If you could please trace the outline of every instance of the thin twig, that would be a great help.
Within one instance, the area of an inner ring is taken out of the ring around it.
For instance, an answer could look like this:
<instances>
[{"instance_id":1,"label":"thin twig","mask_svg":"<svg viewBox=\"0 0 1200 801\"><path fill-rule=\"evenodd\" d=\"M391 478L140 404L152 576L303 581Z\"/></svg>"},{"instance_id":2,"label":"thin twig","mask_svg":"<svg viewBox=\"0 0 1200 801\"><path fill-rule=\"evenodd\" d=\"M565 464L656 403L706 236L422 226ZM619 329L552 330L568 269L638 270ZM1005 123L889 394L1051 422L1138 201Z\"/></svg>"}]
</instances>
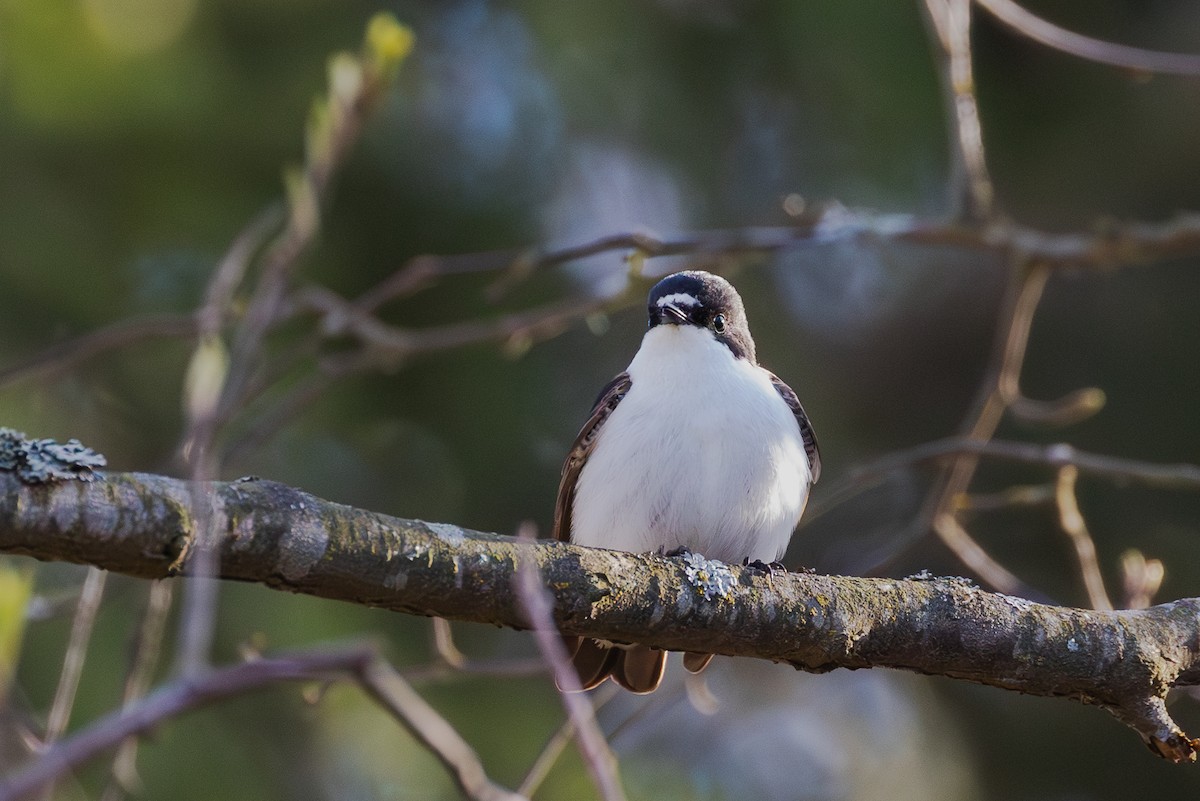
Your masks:
<instances>
[{"instance_id":1,"label":"thin twig","mask_svg":"<svg viewBox=\"0 0 1200 801\"><path fill-rule=\"evenodd\" d=\"M992 437L1008 404L1021 395L1019 380L1034 316L1043 295L1049 272L1043 265L1019 265L1014 268L1012 289L998 320L998 331L991 363L977 393L976 409L962 425L966 439L984 441ZM948 489L940 504L944 508L954 494L964 491L972 478L977 460L963 457L954 462Z\"/></svg>"},{"instance_id":2,"label":"thin twig","mask_svg":"<svg viewBox=\"0 0 1200 801\"><path fill-rule=\"evenodd\" d=\"M145 696L151 684L162 646L162 641L173 595L173 583L165 581L155 581L150 584L146 603L133 647L133 655L123 691L122 705L126 707ZM109 784L101 797L101 801L115 801L141 788L137 770L138 738L130 737L121 743L113 760Z\"/></svg>"},{"instance_id":3,"label":"thin twig","mask_svg":"<svg viewBox=\"0 0 1200 801\"><path fill-rule=\"evenodd\" d=\"M366 120L392 78L390 70L377 60L378 53L361 57L337 56L332 60L328 91L308 121L305 163L289 184L288 212L283 229L263 256L260 273L227 353L216 326L243 279L263 237L277 226L277 212L264 213L241 233L212 278L199 316L204 327L192 360L185 402L189 420L183 453L197 486L217 476L219 464L214 442L218 429L245 404L247 387L262 365L266 336L279 321L284 298L301 256L309 249L319 229L321 210L336 172L359 137ZM209 657L216 615L217 585L206 578L215 572L216 557L208 545L207 525L201 525L190 556L197 579L189 583L184 599L179 665L184 672L201 669ZM207 499L196 493L191 506L202 524L210 515Z\"/></svg>"},{"instance_id":4,"label":"thin twig","mask_svg":"<svg viewBox=\"0 0 1200 801\"><path fill-rule=\"evenodd\" d=\"M234 303L235 293L249 271L253 260L267 238L280 224L283 209L273 205L258 214L235 238L209 280L203 305L197 310L198 335L188 371L184 395L187 424L179 450L197 487L215 478L219 471L219 458L215 453L214 442L221 425L222 398L227 394L230 370L241 365L228 362L228 352L220 330ZM192 509L200 526L189 557L194 565L194 577L185 585L179 647L177 655L178 667L183 673L198 672L207 666L214 634L220 585L209 578L216 573L217 557L211 546L207 523L210 515L208 498L197 489L192 496Z\"/></svg>"},{"instance_id":5,"label":"thin twig","mask_svg":"<svg viewBox=\"0 0 1200 801\"><path fill-rule=\"evenodd\" d=\"M52 747L66 731L74 705L86 657L107 578L108 572L89 566L74 615L66 652L57 687L47 719L47 725L41 748ZM42 797L48 801L54 795L54 786L51 782L44 789Z\"/></svg>"},{"instance_id":6,"label":"thin twig","mask_svg":"<svg viewBox=\"0 0 1200 801\"><path fill-rule=\"evenodd\" d=\"M537 756L517 790L521 794L529 798L534 796L575 735L575 726L572 718L568 716L549 738ZM607 686L600 689L611 689Z\"/></svg>"},{"instance_id":7,"label":"thin twig","mask_svg":"<svg viewBox=\"0 0 1200 801\"><path fill-rule=\"evenodd\" d=\"M278 204L272 204L260 212L239 232L218 264L207 286L204 303L196 313L201 336L217 334L232 302L237 289L242 283L256 254L270 235L280 224L283 218L283 208Z\"/></svg>"},{"instance_id":8,"label":"thin twig","mask_svg":"<svg viewBox=\"0 0 1200 801\"><path fill-rule=\"evenodd\" d=\"M975 408L963 426L964 437L979 444L991 440L1006 410L1012 409L1023 417L1044 422L1068 423L1095 412L1103 402L1103 394L1091 389L1080 391L1058 401L1043 403L1024 398L1020 390L1020 376L1033 320L1050 272L1048 264L1014 250L1014 283L1000 318L1000 330L992 363L978 391ZM927 17L940 47L943 80L949 103L948 117L954 151L961 214L967 219L982 221L994 216L994 190L987 167L973 75L971 44L971 0L926 0ZM1029 591L1018 578L991 557L956 518L980 462L976 455L960 454L955 457L927 499L919 520L928 524L950 550L982 580L1006 593Z\"/></svg>"},{"instance_id":9,"label":"thin twig","mask_svg":"<svg viewBox=\"0 0 1200 801\"><path fill-rule=\"evenodd\" d=\"M1088 60L1134 71L1200 77L1200 55L1172 53L1129 46L1093 38L1063 28L1035 15L1011 0L975 0L979 5L1021 35L1047 46Z\"/></svg>"},{"instance_id":10,"label":"thin twig","mask_svg":"<svg viewBox=\"0 0 1200 801\"><path fill-rule=\"evenodd\" d=\"M1036 308L1042 296L1049 272L1042 264L1026 268L1019 266L1003 312L1000 317L995 349L991 364L977 394L976 408L963 424L964 438L977 442L987 441L993 436L1009 401L1020 396L1019 377ZM972 455L959 455L953 459L941 482L930 495L921 516L928 515L929 524L949 549L982 580L1003 592L1020 593L1025 587L1013 574L993 559L954 517L957 511L958 498L968 491L978 466L979 457Z\"/></svg>"},{"instance_id":11,"label":"thin twig","mask_svg":"<svg viewBox=\"0 0 1200 801\"><path fill-rule=\"evenodd\" d=\"M210 280L205 303L197 315L202 324L185 381L184 395L187 424L180 452L189 467L192 480L191 511L197 521L197 531L188 556L193 576L185 585L182 605L177 667L183 674L193 674L207 669L214 636L220 585L211 579L217 572L217 553L211 545L213 534L210 530L211 502L201 488L219 474L219 463L214 451L214 440L220 427L220 405L227 388L231 365L224 342L219 333L219 324L238 284L245 273L258 241L273 222L271 215L264 215L241 233Z\"/></svg>"},{"instance_id":12,"label":"thin twig","mask_svg":"<svg viewBox=\"0 0 1200 801\"><path fill-rule=\"evenodd\" d=\"M1020 395L1010 400L1007 410L1014 418L1026 422L1049 426L1064 427L1077 424L1093 416L1103 408L1106 402L1106 393L1096 387L1085 387L1074 390L1059 398L1050 400L1036 400Z\"/></svg>"},{"instance_id":13,"label":"thin twig","mask_svg":"<svg viewBox=\"0 0 1200 801\"><path fill-rule=\"evenodd\" d=\"M1038 485L1016 485L989 493L971 493L960 496L959 509L963 514L997 510L1025 506L1038 506L1053 503L1055 494L1053 485L1040 484Z\"/></svg>"},{"instance_id":14,"label":"thin twig","mask_svg":"<svg viewBox=\"0 0 1200 801\"><path fill-rule=\"evenodd\" d=\"M1113 607L1106 590L1100 568L1094 541L1087 527L1077 500L1076 488L1079 472L1076 467L1069 465L1059 469L1056 485L1056 499L1061 527L1072 541L1091 607L1100 610L1111 610Z\"/></svg>"},{"instance_id":15,"label":"thin twig","mask_svg":"<svg viewBox=\"0 0 1200 801\"><path fill-rule=\"evenodd\" d=\"M470 660L460 668L453 668L440 661L418 666L406 667L401 674L410 682L419 684L424 682L458 680L465 676L513 678L541 675L548 673L546 663L540 657L487 660Z\"/></svg>"},{"instance_id":16,"label":"thin twig","mask_svg":"<svg viewBox=\"0 0 1200 801\"><path fill-rule=\"evenodd\" d=\"M402 279L398 276L363 296L362 310L370 313L391 298L402 296L440 276L510 269L517 260L528 259L531 269L545 269L598 253L635 250L649 257L677 255L743 255L768 254L805 246L857 242L868 247L905 244L972 249L1010 258L1019 254L1054 269L1111 267L1193 255L1200 251L1200 215L1182 215L1164 222L1106 222L1087 232L1051 233L997 219L980 226L830 205L837 215L819 214L789 227L699 231L670 238L635 232L613 234L593 241L556 250L495 251L455 256L419 256L400 272L419 262L420 268ZM195 335L199 326L193 314L151 316L121 321L48 348L22 362L0 370L0 387L36 374L57 375L103 352L150 339L181 338ZM276 314L274 325L289 318Z\"/></svg>"},{"instance_id":17,"label":"thin twig","mask_svg":"<svg viewBox=\"0 0 1200 801\"><path fill-rule=\"evenodd\" d=\"M581 755L601 796L604 801L624 801L625 795L620 782L617 759L609 747L596 720L594 706L584 693L554 621L552 600L544 587L536 563L522 559L514 576L516 592L531 626L538 649L551 669L568 717L572 722ZM537 535L530 523L521 526L517 536L532 543Z\"/></svg>"},{"instance_id":18,"label":"thin twig","mask_svg":"<svg viewBox=\"0 0 1200 801\"><path fill-rule=\"evenodd\" d=\"M186 557L191 575L184 587L176 665L176 669L183 675L197 675L209 669L212 644L214 639L219 595L219 583L215 578L218 568L217 533L213 527L212 499L205 489L206 485L216 474L215 460L210 457L207 443L198 443L192 454L193 465L189 490L190 498L190 513L196 521L195 535L190 542L190 549Z\"/></svg>"},{"instance_id":19,"label":"thin twig","mask_svg":"<svg viewBox=\"0 0 1200 801\"><path fill-rule=\"evenodd\" d=\"M26 798L63 775L125 741L191 710L284 681L327 681L339 675L352 679L433 752L472 801L522 801L522 797L494 785L486 777L475 753L439 715L413 692L404 681L368 647L332 652L300 653L250 661L175 680L142 699L104 717L0 779L0 801L15 801Z\"/></svg>"},{"instance_id":20,"label":"thin twig","mask_svg":"<svg viewBox=\"0 0 1200 801\"><path fill-rule=\"evenodd\" d=\"M77 337L52 345L13 365L0 369L0 388L34 376L50 377L61 374L103 353L148 340L193 337L199 326L193 314L155 314L120 320Z\"/></svg>"},{"instance_id":21,"label":"thin twig","mask_svg":"<svg viewBox=\"0 0 1200 801\"><path fill-rule=\"evenodd\" d=\"M933 522L934 531L961 562L990 586L1000 592L1015 595L1042 597L1040 595L1027 589L1027 585L1014 574L990 556L987 552L966 530L952 512L946 512L938 515Z\"/></svg>"},{"instance_id":22,"label":"thin twig","mask_svg":"<svg viewBox=\"0 0 1200 801\"><path fill-rule=\"evenodd\" d=\"M472 801L526 801L524 795L510 791L495 784L488 778L477 754L455 729L407 683L396 670L380 659L373 659L360 667L355 673L364 690L386 709L438 759L448 771L463 794Z\"/></svg>"},{"instance_id":23,"label":"thin twig","mask_svg":"<svg viewBox=\"0 0 1200 801\"><path fill-rule=\"evenodd\" d=\"M179 679L130 706L106 715L0 780L0 801L15 801L29 796L68 772L114 747L129 737L144 733L164 721L201 706L285 680L305 680L327 676L329 672L349 670L365 658L365 651L327 655L319 654L246 663L210 672L204 676Z\"/></svg>"},{"instance_id":24,"label":"thin twig","mask_svg":"<svg viewBox=\"0 0 1200 801\"><path fill-rule=\"evenodd\" d=\"M1125 608L1134 609L1142 609L1149 608L1165 577L1164 563L1157 559L1147 559L1139 550L1131 549L1122 554L1121 562L1125 599Z\"/></svg>"},{"instance_id":25,"label":"thin twig","mask_svg":"<svg viewBox=\"0 0 1200 801\"><path fill-rule=\"evenodd\" d=\"M438 658L448 666L457 669L461 669L468 663L468 659L464 653L458 649L454 641L453 634L450 622L443 618L434 617L432 621L433 641L435 652Z\"/></svg>"},{"instance_id":26,"label":"thin twig","mask_svg":"<svg viewBox=\"0 0 1200 801\"><path fill-rule=\"evenodd\" d=\"M632 304L632 295L627 293L611 298L584 298L548 304L540 308L503 315L491 320L471 321L415 330L403 329L386 323L366 311L371 304L360 300L351 302L322 287L309 286L297 291L290 298L289 316L301 310L315 312L321 316L321 336L329 338L352 335L360 340L362 347L320 359L317 371L282 393L231 443L223 458L234 461L268 440L300 410L320 397L337 379L374 370L393 370L415 357L498 341L513 352L521 352L536 342L558 335L576 321L594 313L614 311ZM315 350L319 340L313 340L310 349Z\"/></svg>"},{"instance_id":27,"label":"thin twig","mask_svg":"<svg viewBox=\"0 0 1200 801\"><path fill-rule=\"evenodd\" d=\"M927 16L935 33L941 56L941 74L948 107L947 111L954 157L953 180L959 190L955 199L961 218L981 222L994 214L994 191L987 167L974 83L970 40L971 22L971 0L925 0Z\"/></svg>"},{"instance_id":28,"label":"thin twig","mask_svg":"<svg viewBox=\"0 0 1200 801\"><path fill-rule=\"evenodd\" d=\"M535 795L564 751L567 745L575 737L575 728L573 719L569 715L550 737L527 772L517 792L531 798ZM614 683L608 682L598 688L592 695L593 708L598 711L619 694L620 690Z\"/></svg>"},{"instance_id":29,"label":"thin twig","mask_svg":"<svg viewBox=\"0 0 1200 801\"><path fill-rule=\"evenodd\" d=\"M1020 286L1000 355L999 369L995 381L995 390L999 401L1008 406L1021 396L1020 379L1035 314L1043 296L1049 276L1049 269L1043 264L1035 263L1031 265L1019 265L1017 269L1020 276ZM979 433L977 438L991 437L981 432L994 427L985 416L983 421L976 423L972 430Z\"/></svg>"},{"instance_id":30,"label":"thin twig","mask_svg":"<svg viewBox=\"0 0 1200 801\"><path fill-rule=\"evenodd\" d=\"M258 282L251 295L243 322L234 336L230 373L222 403L224 415L242 406L245 387L258 363L265 337L278 320L290 281L302 255L309 249L319 230L321 210L328 200L328 193L334 177L358 139L367 120L387 86L388 77L358 64L358 82L352 96L342 96L331 83L328 99L330 127L322 135L328 138L321 148L310 148L301 171L296 177L286 224L282 233L265 255Z\"/></svg>"},{"instance_id":31,"label":"thin twig","mask_svg":"<svg viewBox=\"0 0 1200 801\"><path fill-rule=\"evenodd\" d=\"M297 306L320 314L323 335L329 337L354 336L362 342L369 357L368 363L394 367L417 355L425 355L493 341L522 345L559 334L577 320L598 312L620 308L632 302L630 292L612 298L573 298L547 304L539 308L503 315L495 319L463 322L422 329L404 329L388 324L334 293L319 287L308 287L295 294L293 301Z\"/></svg>"},{"instance_id":32,"label":"thin twig","mask_svg":"<svg viewBox=\"0 0 1200 801\"><path fill-rule=\"evenodd\" d=\"M950 437L932 441L885 455L851 469L845 479L825 492L806 518L809 522L895 473L923 464L940 462L963 455L971 455L986 459L1053 468L1072 465L1084 473L1119 483L1134 483L1167 490L1200 491L1200 465L1187 463L1162 464L1110 456L1079 450L1067 443L1043 444L1003 440L977 440L966 437Z\"/></svg>"},{"instance_id":33,"label":"thin twig","mask_svg":"<svg viewBox=\"0 0 1200 801\"><path fill-rule=\"evenodd\" d=\"M89 567L76 608L62 670L48 717L44 741L47 746L57 741L66 730L73 707L87 652L107 578L107 572L94 567Z\"/></svg>"}]
</instances>

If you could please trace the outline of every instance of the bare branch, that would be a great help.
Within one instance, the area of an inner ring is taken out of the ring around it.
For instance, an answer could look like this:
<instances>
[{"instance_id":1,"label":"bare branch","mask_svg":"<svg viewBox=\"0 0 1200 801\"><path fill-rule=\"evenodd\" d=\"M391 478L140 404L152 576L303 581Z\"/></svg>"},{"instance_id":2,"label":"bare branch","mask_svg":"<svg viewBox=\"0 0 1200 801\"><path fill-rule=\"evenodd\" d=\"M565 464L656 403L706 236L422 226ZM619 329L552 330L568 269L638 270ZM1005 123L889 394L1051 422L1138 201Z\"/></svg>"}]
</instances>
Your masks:
<instances>
[{"instance_id":1,"label":"bare branch","mask_svg":"<svg viewBox=\"0 0 1200 801\"><path fill-rule=\"evenodd\" d=\"M966 530L953 512L946 512L938 515L933 522L933 528L942 541L972 574L981 577L988 585L1001 592L1027 594L1026 586L1018 577L990 556L987 552Z\"/></svg>"},{"instance_id":2,"label":"bare branch","mask_svg":"<svg viewBox=\"0 0 1200 801\"><path fill-rule=\"evenodd\" d=\"M0 801L15 801L26 798L67 772L113 748L129 738L143 734L160 724L197 708L285 681L327 681L340 675L352 679L434 753L450 773L466 796L473 801L524 801L523 797L497 786L488 779L476 754L459 735L400 678L370 647L343 651L303 653L258 659L173 681L140 701L100 719L72 737L55 746L21 768L0 779Z\"/></svg>"},{"instance_id":3,"label":"bare branch","mask_svg":"<svg viewBox=\"0 0 1200 801\"><path fill-rule=\"evenodd\" d=\"M952 437L932 441L881 457L852 470L847 480L848 488L836 488L831 494L840 500L844 500L844 493L855 485L870 484L897 470L928 462L939 461L962 454L969 454L996 460L1058 468L1069 465L1077 468L1082 472L1122 483L1136 483L1163 489L1200 491L1200 465L1186 463L1172 464L1154 463L1081 451L1066 443L1043 445L1034 443L1000 440L979 441L963 437Z\"/></svg>"},{"instance_id":4,"label":"bare branch","mask_svg":"<svg viewBox=\"0 0 1200 801\"><path fill-rule=\"evenodd\" d=\"M211 672L204 676L175 682L162 688L133 705L107 715L80 732L50 749L23 767L0 779L0 801L13 801L28 797L60 776L111 749L127 738L147 732L159 723L199 707L282 681L309 680L328 677L329 673L351 670L374 655L365 650L347 653L302 655L250 662Z\"/></svg>"},{"instance_id":5,"label":"bare branch","mask_svg":"<svg viewBox=\"0 0 1200 801\"><path fill-rule=\"evenodd\" d=\"M626 801L620 780L617 760L600 730L590 698L585 695L554 621L552 597L543 585L543 579L537 567L531 560L526 559L517 563L514 581L517 597L532 631L540 653L550 668L585 763L604 801ZM536 535L531 524L523 524L518 538L532 545Z\"/></svg>"},{"instance_id":6,"label":"bare branch","mask_svg":"<svg viewBox=\"0 0 1200 801\"><path fill-rule=\"evenodd\" d=\"M146 603L133 647L133 653L123 692L122 703L125 708L145 696L151 685L162 647L163 634L169 613L174 592L172 583L165 581L150 582ZM138 738L132 737L121 743L113 760L110 781L101 797L102 801L114 801L141 788L137 770Z\"/></svg>"},{"instance_id":7,"label":"bare branch","mask_svg":"<svg viewBox=\"0 0 1200 801\"><path fill-rule=\"evenodd\" d=\"M1025 506L1038 506L1054 502L1055 495L1054 486L1045 484L1035 485L1015 485L990 493L969 493L960 497L958 508L963 514Z\"/></svg>"},{"instance_id":8,"label":"bare branch","mask_svg":"<svg viewBox=\"0 0 1200 801\"><path fill-rule=\"evenodd\" d=\"M1038 424L1062 427L1076 424L1083 421L1099 412L1106 403L1106 395L1101 389L1094 387L1085 387L1073 391L1060 398L1051 400L1035 400L1019 395L1010 400L1008 410L1017 419Z\"/></svg>"},{"instance_id":9,"label":"bare branch","mask_svg":"<svg viewBox=\"0 0 1200 801\"><path fill-rule=\"evenodd\" d=\"M1059 470L1056 486L1056 497L1061 527L1072 541L1084 580L1091 608L1110 611L1113 607L1107 593L1099 564L1095 545L1078 504L1076 486L1079 470L1069 464Z\"/></svg>"},{"instance_id":10,"label":"bare branch","mask_svg":"<svg viewBox=\"0 0 1200 801\"><path fill-rule=\"evenodd\" d=\"M1050 273L1043 265L1024 266L1015 265L1013 280L1000 316L991 364L977 392L974 408L962 425L965 438L975 442L986 442L994 435L1006 409L1012 400L1021 396L1019 378L1034 315ZM960 497L968 492L978 466L978 457L969 454L956 456L945 470L942 479L929 495L922 516L951 552L985 582L1002 591L1026 595L1030 594L1016 576L998 563L975 541L955 517Z\"/></svg>"},{"instance_id":11,"label":"bare branch","mask_svg":"<svg viewBox=\"0 0 1200 801\"><path fill-rule=\"evenodd\" d=\"M1123 45L1093 38L1063 28L1035 15L1012 0L975 0L978 4L1016 32L1049 47L1092 61L1135 71L1200 77L1200 55L1170 53Z\"/></svg>"},{"instance_id":12,"label":"bare branch","mask_svg":"<svg viewBox=\"0 0 1200 801\"><path fill-rule=\"evenodd\" d=\"M458 648L454 641L451 622L442 618L434 617L431 621L433 625L433 644L436 657L431 665L405 668L401 674L410 681L444 680L454 676L466 675L500 677L519 677L547 674L547 666L543 659L537 657L523 658L505 658L486 660L475 660L470 658Z\"/></svg>"},{"instance_id":13,"label":"bare branch","mask_svg":"<svg viewBox=\"0 0 1200 801\"><path fill-rule=\"evenodd\" d=\"M390 665L379 659L372 659L362 664L356 672L359 681L367 692L382 706L387 709L423 744L433 753L450 773L465 796L473 801L526 801L525 797L494 784L487 776L477 754L447 721L414 690Z\"/></svg>"},{"instance_id":14,"label":"bare branch","mask_svg":"<svg viewBox=\"0 0 1200 801\"><path fill-rule=\"evenodd\" d=\"M789 227L702 231L665 239L646 233L618 233L579 245L550 251L499 251L458 256L421 256L357 301L360 313L371 313L392 297L402 296L441 277L460 273L510 270L515 263L528 264L527 270L548 268L590 255L618 251L638 251L648 257L678 255L750 255L775 253L802 246L857 242L865 246L912 245L974 249L1004 258L1026 257L1050 268L1105 268L1200 254L1200 215L1188 214L1162 223L1100 221L1094 231L1054 233L995 219L979 226L861 209L850 210L832 203L828 208ZM0 387L37 375L56 376L102 353L146 340L195 336L200 327L194 314L151 316L122 321L56 345L0 371ZM277 312L274 323L288 319Z\"/></svg>"},{"instance_id":15,"label":"bare branch","mask_svg":"<svg viewBox=\"0 0 1200 801\"><path fill-rule=\"evenodd\" d=\"M50 745L57 741L66 730L70 717L104 589L107 575L104 571L92 567L88 569L75 611L63 666L47 721L44 743Z\"/></svg>"},{"instance_id":16,"label":"bare branch","mask_svg":"<svg viewBox=\"0 0 1200 801\"><path fill-rule=\"evenodd\" d=\"M27 378L57 376L103 353L148 340L192 337L198 330L197 320L193 314L161 314L129 318L102 327L83 335L50 346L28 358L0 370L0 388Z\"/></svg>"},{"instance_id":17,"label":"bare branch","mask_svg":"<svg viewBox=\"0 0 1200 801\"><path fill-rule=\"evenodd\" d=\"M953 182L957 197L953 197L960 217L967 220L982 221L994 215L994 189L987 167L974 83L970 40L971 20L971 0L925 0L925 9L939 47L940 72L946 98L950 135L954 157Z\"/></svg>"},{"instance_id":18,"label":"bare branch","mask_svg":"<svg viewBox=\"0 0 1200 801\"><path fill-rule=\"evenodd\" d=\"M236 236L214 271L206 290L204 303L197 312L201 336L217 334L237 291L250 269L254 256L274 230L279 226L283 219L282 208L273 204L256 215Z\"/></svg>"},{"instance_id":19,"label":"bare branch","mask_svg":"<svg viewBox=\"0 0 1200 801\"><path fill-rule=\"evenodd\" d=\"M1125 607L1133 609L1148 608L1160 588L1165 575L1164 565L1159 559L1147 559L1139 550L1131 549L1122 554L1121 561L1125 595Z\"/></svg>"},{"instance_id":20,"label":"bare branch","mask_svg":"<svg viewBox=\"0 0 1200 801\"><path fill-rule=\"evenodd\" d=\"M511 678L544 675L548 671L543 660L537 657L487 660L470 660L460 668L453 668L440 661L421 666L407 667L401 673L410 682L418 683L434 681L452 681L465 675L480 677Z\"/></svg>"},{"instance_id":21,"label":"bare branch","mask_svg":"<svg viewBox=\"0 0 1200 801\"><path fill-rule=\"evenodd\" d=\"M293 301L297 307L316 312L321 316L321 333L327 337L353 336L361 342L363 349L323 360L325 371L342 375L367 369L393 369L414 357L495 341L501 342L508 348L523 349L535 342L561 333L577 320L598 312L613 310L632 302L628 292L613 298L579 298L551 303L538 308L503 315L496 318L456 323L421 329L404 329L388 324L334 293L319 287L308 287L295 294Z\"/></svg>"},{"instance_id":22,"label":"bare branch","mask_svg":"<svg viewBox=\"0 0 1200 801\"><path fill-rule=\"evenodd\" d=\"M281 317L281 310L293 275L302 256L312 244L319 230L321 209L326 202L332 182L393 77L388 70L379 70L369 57L359 58L340 53L331 60L328 93L315 107L308 125L305 164L290 175L287 219L283 231L264 255L258 281L251 294L242 323L235 335L231 349L231 368L222 401L223 415L242 405L245 389L261 354L264 339Z\"/></svg>"},{"instance_id":23,"label":"bare branch","mask_svg":"<svg viewBox=\"0 0 1200 801\"><path fill-rule=\"evenodd\" d=\"M433 638L435 651L439 659L451 668L460 669L467 665L468 660L464 653L458 649L454 641L450 622L441 618L433 618Z\"/></svg>"},{"instance_id":24,"label":"bare branch","mask_svg":"<svg viewBox=\"0 0 1200 801\"><path fill-rule=\"evenodd\" d=\"M450 256L422 256L424 270L440 275L506 270L521 273L562 265L592 255L614 252L638 252L648 258L679 255L745 255L768 254L808 245L825 245L858 242L864 245L897 244L966 248L991 252L1006 259L1023 258L1054 268L1108 267L1200 253L1200 214L1185 214L1163 223L1099 220L1092 231L1058 233L1044 231L997 218L973 224L847 207L832 201L799 218L791 226L706 230L666 238L645 232L616 233L586 243L549 251L521 250Z\"/></svg>"},{"instance_id":25,"label":"bare branch","mask_svg":"<svg viewBox=\"0 0 1200 801\"><path fill-rule=\"evenodd\" d=\"M219 591L218 584L214 579L218 574L218 535L213 529L214 518L209 497L205 492L206 484L216 473L216 465L209 455L207 443L203 443L193 453L192 481L189 486L193 493L189 503L189 512L195 516L195 535L189 543L188 554L191 580L185 585L181 607L180 635L176 655L176 667L182 674L198 674L208 668L215 631Z\"/></svg>"},{"instance_id":26,"label":"bare branch","mask_svg":"<svg viewBox=\"0 0 1200 801\"><path fill-rule=\"evenodd\" d=\"M522 628L528 625L512 582L517 563L532 560L555 592L554 620L561 632L668 649L759 657L822 673L835 668L891 667L967 680L1036 695L1069 697L1106 708L1144 736L1156 752L1177 761L1192 760L1197 746L1166 716L1161 700L1170 687L1200 685L1200 599L1185 599L1143 610L1106 612L1049 606L983 591L958 580L893 580L796 574L767 576L732 566L736 586L727 596L708 599L679 560L546 542L532 543L444 524L408 521L333 504L271 481L210 484L222 577L403 612ZM152 475L114 474L95 482L24 486L10 473L0 473L0 551L90 564L147 579L187 572L186 545L196 535L189 483ZM106 749L126 735L106 740Z\"/></svg>"},{"instance_id":27,"label":"bare branch","mask_svg":"<svg viewBox=\"0 0 1200 801\"><path fill-rule=\"evenodd\" d=\"M574 720L568 716L561 725L549 738L518 788L518 792L528 797L534 796L569 743L575 736ZM609 703L622 690L612 682L607 682L590 694L590 698L594 709L599 710Z\"/></svg>"}]
</instances>

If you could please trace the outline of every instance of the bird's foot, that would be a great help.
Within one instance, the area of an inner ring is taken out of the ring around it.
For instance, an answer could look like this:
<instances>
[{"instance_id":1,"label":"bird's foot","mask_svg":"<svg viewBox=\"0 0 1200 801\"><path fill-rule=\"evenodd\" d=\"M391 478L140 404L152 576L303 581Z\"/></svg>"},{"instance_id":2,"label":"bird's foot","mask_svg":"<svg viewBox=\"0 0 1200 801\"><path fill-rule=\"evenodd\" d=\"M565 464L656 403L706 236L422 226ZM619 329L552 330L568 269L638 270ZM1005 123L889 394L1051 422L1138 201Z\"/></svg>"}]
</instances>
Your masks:
<instances>
[{"instance_id":1,"label":"bird's foot","mask_svg":"<svg viewBox=\"0 0 1200 801\"><path fill-rule=\"evenodd\" d=\"M777 573L782 573L786 574L788 571L787 567L777 560L770 563L765 563L761 560L755 560L751 561L747 558L742 562L745 567L756 572L773 577Z\"/></svg>"}]
</instances>

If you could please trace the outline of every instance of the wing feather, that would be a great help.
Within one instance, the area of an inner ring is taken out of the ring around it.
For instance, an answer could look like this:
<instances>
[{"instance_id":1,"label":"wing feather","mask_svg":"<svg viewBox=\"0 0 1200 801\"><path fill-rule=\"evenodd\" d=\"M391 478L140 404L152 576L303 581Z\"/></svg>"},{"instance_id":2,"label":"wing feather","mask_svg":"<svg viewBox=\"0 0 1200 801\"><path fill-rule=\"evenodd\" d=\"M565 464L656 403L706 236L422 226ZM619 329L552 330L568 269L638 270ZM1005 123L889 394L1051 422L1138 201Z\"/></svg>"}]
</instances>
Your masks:
<instances>
[{"instance_id":1,"label":"wing feather","mask_svg":"<svg viewBox=\"0 0 1200 801\"><path fill-rule=\"evenodd\" d=\"M821 471L821 461L820 452L815 433L807 415L796 394L789 386L774 374L767 371L770 379L775 388L792 411L799 426L806 453L808 457L813 485L818 481Z\"/></svg>"},{"instance_id":2,"label":"wing feather","mask_svg":"<svg viewBox=\"0 0 1200 801\"><path fill-rule=\"evenodd\" d=\"M582 468L594 446L601 427L630 389L632 382L628 374L624 372L617 376L602 389L592 409L591 415L578 434L564 462L554 516L554 539L569 541L575 488Z\"/></svg>"}]
</instances>

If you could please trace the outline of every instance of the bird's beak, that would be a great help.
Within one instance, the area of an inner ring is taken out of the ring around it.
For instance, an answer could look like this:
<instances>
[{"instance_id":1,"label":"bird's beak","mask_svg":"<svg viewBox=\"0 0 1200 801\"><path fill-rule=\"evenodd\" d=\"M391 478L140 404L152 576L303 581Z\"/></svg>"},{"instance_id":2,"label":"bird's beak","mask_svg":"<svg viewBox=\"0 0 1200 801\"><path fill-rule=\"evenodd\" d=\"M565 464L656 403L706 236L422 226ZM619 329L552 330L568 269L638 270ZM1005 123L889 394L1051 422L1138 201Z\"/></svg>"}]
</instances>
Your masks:
<instances>
[{"instance_id":1,"label":"bird's beak","mask_svg":"<svg viewBox=\"0 0 1200 801\"><path fill-rule=\"evenodd\" d=\"M659 307L659 311L660 321L669 324L682 324L688 322L688 315L682 309L675 305L667 303Z\"/></svg>"}]
</instances>

